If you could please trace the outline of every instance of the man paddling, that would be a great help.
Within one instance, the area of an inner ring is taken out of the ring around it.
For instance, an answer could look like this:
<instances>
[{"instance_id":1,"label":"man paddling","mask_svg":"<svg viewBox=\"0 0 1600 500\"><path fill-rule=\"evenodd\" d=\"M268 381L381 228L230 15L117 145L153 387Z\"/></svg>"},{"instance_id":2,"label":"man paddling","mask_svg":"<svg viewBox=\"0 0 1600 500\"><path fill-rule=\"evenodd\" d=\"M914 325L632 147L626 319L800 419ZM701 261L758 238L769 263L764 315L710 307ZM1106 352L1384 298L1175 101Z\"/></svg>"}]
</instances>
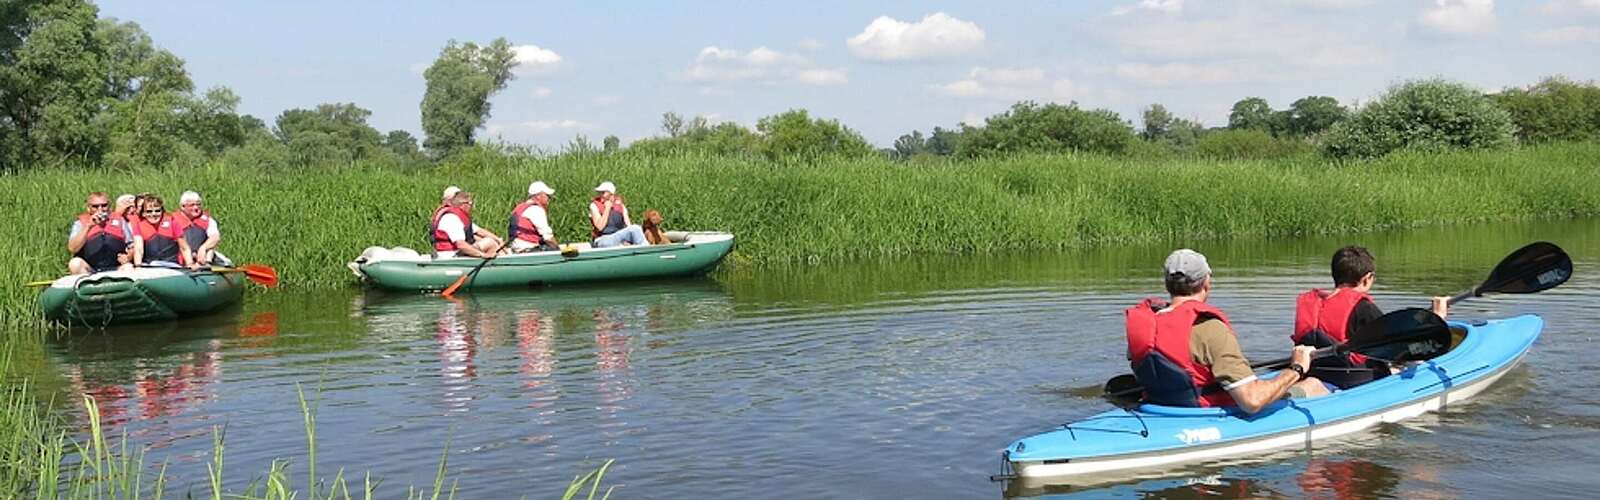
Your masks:
<instances>
[{"instance_id":1,"label":"man paddling","mask_svg":"<svg viewBox=\"0 0 1600 500\"><path fill-rule=\"evenodd\" d=\"M1173 406L1206 407L1237 406L1250 415L1284 397L1314 397L1328 394L1328 390L1319 379L1306 376L1313 347L1295 346L1289 370L1269 379L1258 379L1242 351L1224 313L1219 309L1206 303L1211 287L1211 270L1204 255L1189 249L1180 249L1169 255L1164 264L1164 286L1171 296L1170 302L1151 297L1126 310L1128 354L1135 377L1144 388L1146 402Z\"/></svg>"},{"instance_id":2,"label":"man paddling","mask_svg":"<svg viewBox=\"0 0 1600 500\"><path fill-rule=\"evenodd\" d=\"M1333 290L1310 289L1297 297L1294 330L1290 339L1296 344L1319 348L1348 343L1371 343L1382 339L1362 337L1362 332L1381 333L1380 329L1365 328L1384 315L1368 293L1375 282L1375 259L1365 247L1350 245L1337 250L1332 258L1330 269L1335 286ZM1314 361L1312 368L1313 374L1337 387L1347 389L1389 375L1392 370L1388 363L1352 352L1341 356L1332 356ZM1432 297L1432 312L1442 319L1447 317L1449 297Z\"/></svg>"}]
</instances>

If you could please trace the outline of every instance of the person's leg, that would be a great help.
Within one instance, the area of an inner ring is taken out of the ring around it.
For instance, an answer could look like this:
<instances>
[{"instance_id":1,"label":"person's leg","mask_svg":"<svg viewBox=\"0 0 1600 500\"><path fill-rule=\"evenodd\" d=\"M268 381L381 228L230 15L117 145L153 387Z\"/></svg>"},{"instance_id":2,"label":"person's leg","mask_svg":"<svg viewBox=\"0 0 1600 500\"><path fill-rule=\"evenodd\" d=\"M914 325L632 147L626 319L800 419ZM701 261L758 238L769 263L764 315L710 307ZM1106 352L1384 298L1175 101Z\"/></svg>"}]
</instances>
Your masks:
<instances>
[{"instance_id":1,"label":"person's leg","mask_svg":"<svg viewBox=\"0 0 1600 500\"><path fill-rule=\"evenodd\" d=\"M1313 398L1328 395L1330 392L1326 385L1318 379L1314 377L1308 377L1291 386L1289 393L1292 397L1298 399Z\"/></svg>"},{"instance_id":2,"label":"person's leg","mask_svg":"<svg viewBox=\"0 0 1600 500\"><path fill-rule=\"evenodd\" d=\"M489 253L497 251L501 246L500 242L494 238L480 238L473 245L482 252Z\"/></svg>"},{"instance_id":3,"label":"person's leg","mask_svg":"<svg viewBox=\"0 0 1600 500\"><path fill-rule=\"evenodd\" d=\"M637 225L630 225L616 234L622 234L623 241L632 245L647 245L648 241L643 232L641 226Z\"/></svg>"},{"instance_id":4,"label":"person's leg","mask_svg":"<svg viewBox=\"0 0 1600 500\"><path fill-rule=\"evenodd\" d=\"M594 248L605 248L618 246L622 244L624 236L624 230L607 235L599 236L593 240L591 246Z\"/></svg>"},{"instance_id":5,"label":"person's leg","mask_svg":"<svg viewBox=\"0 0 1600 500\"><path fill-rule=\"evenodd\" d=\"M68 264L69 274L80 275L92 274L92 267L83 259L78 257L74 257L70 259Z\"/></svg>"}]
</instances>

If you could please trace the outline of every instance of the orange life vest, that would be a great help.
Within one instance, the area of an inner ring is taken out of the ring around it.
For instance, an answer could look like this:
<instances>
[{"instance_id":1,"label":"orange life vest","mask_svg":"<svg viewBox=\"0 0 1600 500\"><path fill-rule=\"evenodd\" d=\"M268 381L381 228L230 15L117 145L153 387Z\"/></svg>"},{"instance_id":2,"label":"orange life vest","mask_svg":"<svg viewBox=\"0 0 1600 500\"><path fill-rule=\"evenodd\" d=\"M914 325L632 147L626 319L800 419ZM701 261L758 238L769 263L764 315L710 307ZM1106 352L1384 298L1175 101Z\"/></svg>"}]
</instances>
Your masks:
<instances>
[{"instance_id":1,"label":"orange life vest","mask_svg":"<svg viewBox=\"0 0 1600 500\"><path fill-rule=\"evenodd\" d=\"M1210 367L1195 363L1190 349L1190 339L1193 327L1201 318L1212 318L1220 320L1232 330L1226 317L1221 310L1198 300L1186 301L1170 311L1158 314L1168 304L1156 298L1149 298L1126 310L1126 330L1130 363L1136 377L1145 389L1145 400L1153 403L1176 406L1218 407L1235 405L1234 399L1225 391L1215 390L1216 380Z\"/></svg>"}]
</instances>

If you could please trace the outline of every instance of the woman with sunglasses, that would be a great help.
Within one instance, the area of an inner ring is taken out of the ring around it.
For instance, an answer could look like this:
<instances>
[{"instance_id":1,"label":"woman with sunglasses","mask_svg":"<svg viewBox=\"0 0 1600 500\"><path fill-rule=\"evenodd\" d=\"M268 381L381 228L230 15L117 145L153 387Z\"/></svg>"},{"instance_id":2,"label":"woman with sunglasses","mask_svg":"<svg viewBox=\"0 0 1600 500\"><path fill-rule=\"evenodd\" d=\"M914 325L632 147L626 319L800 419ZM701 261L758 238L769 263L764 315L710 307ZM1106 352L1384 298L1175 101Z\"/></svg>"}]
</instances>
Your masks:
<instances>
[{"instance_id":1,"label":"woman with sunglasses","mask_svg":"<svg viewBox=\"0 0 1600 500\"><path fill-rule=\"evenodd\" d=\"M184 264L183 256L191 254L187 242L183 238L177 223L172 216L165 212L163 200L155 195L145 199L141 213L141 217L134 227L134 266L148 265L170 267L180 266Z\"/></svg>"}]
</instances>

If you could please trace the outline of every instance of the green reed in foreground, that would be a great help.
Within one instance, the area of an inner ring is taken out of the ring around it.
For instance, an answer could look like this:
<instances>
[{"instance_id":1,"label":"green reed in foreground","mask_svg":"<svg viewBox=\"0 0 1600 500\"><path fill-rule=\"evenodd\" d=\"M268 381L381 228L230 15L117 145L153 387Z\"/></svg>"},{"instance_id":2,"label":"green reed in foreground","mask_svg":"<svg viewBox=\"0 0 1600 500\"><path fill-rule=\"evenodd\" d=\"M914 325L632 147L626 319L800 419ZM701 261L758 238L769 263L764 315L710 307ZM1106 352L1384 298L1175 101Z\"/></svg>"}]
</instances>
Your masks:
<instances>
[{"instance_id":1,"label":"green reed in foreground","mask_svg":"<svg viewBox=\"0 0 1600 500\"><path fill-rule=\"evenodd\" d=\"M658 208L666 217L668 229L723 230L739 236L732 267L805 262L834 258L1055 249L1155 239L1341 233L1407 226L1524 218L1582 216L1600 213L1600 193L1586 188L1600 181L1600 143L1539 146L1498 152L1400 153L1373 162L1338 164L1308 154L1273 160L1222 161L1189 159L1146 160L1092 155L1041 155L960 161L896 162L879 159L827 159L803 163L706 156L654 157L630 154L585 154L544 157L475 150L432 170L406 170L368 165L318 166L292 172L255 170L246 165L214 164L198 168L139 172L63 171L0 176L4 213L0 277L0 324L36 317L35 292L20 283L57 277L64 271L66 231L88 191L159 193L175 208L177 195L188 188L203 192L224 233L223 251L240 262L261 262L277 267L287 288L343 286L356 282L344 264L369 246L404 246L425 250L424 228L444 186L457 185L478 194L476 223L503 234L508 213L533 179L542 179L558 190L550 213L561 241L588 239L585 207L593 187L602 180L614 180L635 213Z\"/></svg>"},{"instance_id":2,"label":"green reed in foreground","mask_svg":"<svg viewBox=\"0 0 1600 500\"><path fill-rule=\"evenodd\" d=\"M146 465L146 452L129 442L126 435L110 440L104 432L95 400L85 395L83 402L90 432L84 441L69 440L60 424L40 409L23 384L0 389L0 448L0 498L22 498L30 495L38 499L159 499L169 497L165 462L153 471ZM293 486L289 460L274 460L265 475L249 483L243 490L229 490L224 483L225 427L214 427L211 463L207 463L207 482L201 492L187 491L176 496L188 498L286 500L298 498L350 500L354 498L375 499L381 482L368 472L353 486L340 468L332 478L317 477L315 407L296 386L307 437L307 476L304 490ZM406 499L426 499L455 498L456 481L446 486L448 443L430 488L407 487ZM587 499L594 499L607 468L614 462L609 460L596 469L573 479L564 491L562 500L578 498L587 486ZM9 362L9 356L0 356L0 370ZM603 498L608 498L614 487L606 490Z\"/></svg>"}]
</instances>

